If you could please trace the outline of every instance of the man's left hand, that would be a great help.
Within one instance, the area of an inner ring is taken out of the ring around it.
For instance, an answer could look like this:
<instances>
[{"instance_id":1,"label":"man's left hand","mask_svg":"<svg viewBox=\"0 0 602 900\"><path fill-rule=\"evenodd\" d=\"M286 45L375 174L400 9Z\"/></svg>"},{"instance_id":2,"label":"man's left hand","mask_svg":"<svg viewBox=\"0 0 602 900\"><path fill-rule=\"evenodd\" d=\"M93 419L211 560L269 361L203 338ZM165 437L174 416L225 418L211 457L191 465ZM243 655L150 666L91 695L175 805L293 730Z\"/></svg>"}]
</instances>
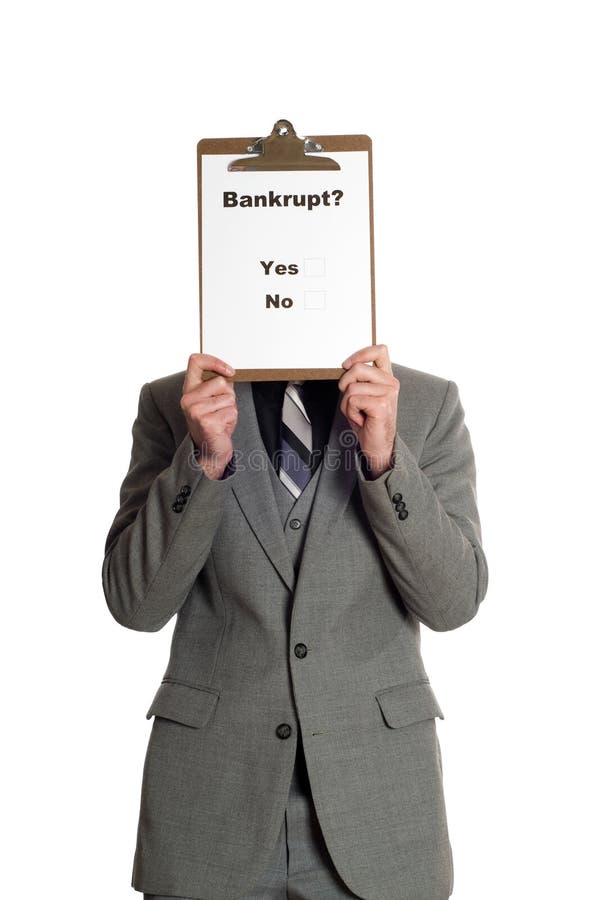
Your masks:
<instances>
[{"instance_id":1,"label":"man's left hand","mask_svg":"<svg viewBox=\"0 0 602 900\"><path fill-rule=\"evenodd\" d=\"M392 454L397 425L397 399L400 385L398 379L393 375L387 346L380 344L366 347L352 354L341 364L346 370L339 380L338 385L343 394L340 408L347 418L357 438L369 471L369 476L372 480L393 466Z\"/></svg>"}]
</instances>

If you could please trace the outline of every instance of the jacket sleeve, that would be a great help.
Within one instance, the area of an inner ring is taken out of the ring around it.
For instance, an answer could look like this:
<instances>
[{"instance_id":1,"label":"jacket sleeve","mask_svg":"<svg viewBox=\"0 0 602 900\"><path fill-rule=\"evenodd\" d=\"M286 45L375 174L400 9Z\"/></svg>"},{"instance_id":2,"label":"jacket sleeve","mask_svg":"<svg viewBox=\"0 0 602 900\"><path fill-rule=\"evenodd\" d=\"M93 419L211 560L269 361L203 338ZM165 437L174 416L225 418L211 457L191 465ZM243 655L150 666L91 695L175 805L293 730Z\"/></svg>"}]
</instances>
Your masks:
<instances>
[{"instance_id":1,"label":"jacket sleeve","mask_svg":"<svg viewBox=\"0 0 602 900\"><path fill-rule=\"evenodd\" d=\"M477 504L475 460L457 385L450 380L436 421L428 435L419 463L397 432L394 442L394 466L372 481L364 476L361 451L356 452L359 488L364 507L388 570L404 602L420 621L438 632L459 627L474 617L487 590L488 567L481 543L481 530Z\"/></svg>"},{"instance_id":2,"label":"jacket sleeve","mask_svg":"<svg viewBox=\"0 0 602 900\"><path fill-rule=\"evenodd\" d=\"M132 428L133 439L129 469L120 489L120 506L108 533L102 570L103 591L111 614L123 626L141 631L156 631L162 628L183 604L207 558L222 515L229 479L235 476L236 468L233 457L222 479L210 479L196 460L194 443L189 433L176 448L171 429L155 404L150 386L147 382L141 389L137 416Z\"/></svg>"}]
</instances>

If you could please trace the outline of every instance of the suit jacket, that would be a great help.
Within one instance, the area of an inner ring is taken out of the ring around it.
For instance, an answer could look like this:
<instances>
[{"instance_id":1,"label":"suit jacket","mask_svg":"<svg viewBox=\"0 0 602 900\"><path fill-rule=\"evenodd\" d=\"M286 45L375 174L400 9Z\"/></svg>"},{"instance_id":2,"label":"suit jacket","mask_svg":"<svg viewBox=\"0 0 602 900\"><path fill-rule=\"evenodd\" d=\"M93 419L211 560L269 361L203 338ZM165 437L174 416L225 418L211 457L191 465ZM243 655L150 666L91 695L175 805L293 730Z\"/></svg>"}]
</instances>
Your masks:
<instances>
[{"instance_id":1,"label":"suit jacket","mask_svg":"<svg viewBox=\"0 0 602 900\"><path fill-rule=\"evenodd\" d=\"M370 482L360 467L357 441L338 403L323 460L299 570L295 575L273 491L249 382L234 383L239 413L234 435L235 472L222 480L211 480L198 464L180 405L184 371L144 384L134 425L131 462L120 492L120 506L107 537L101 580L109 609L119 624L140 631L157 631L177 615L167 667L146 714L153 719L144 763L132 884L137 890L157 894L232 900L247 893L266 868L282 822L298 740L302 740L316 813L334 864L351 891L366 900L447 900L453 888L453 863L446 818L440 749L435 720L444 716L426 672L420 653L420 625L439 631L457 628L474 617L487 590L488 575L477 508L475 461L456 383L394 363L393 372L400 382L393 468Z\"/></svg>"}]
</instances>

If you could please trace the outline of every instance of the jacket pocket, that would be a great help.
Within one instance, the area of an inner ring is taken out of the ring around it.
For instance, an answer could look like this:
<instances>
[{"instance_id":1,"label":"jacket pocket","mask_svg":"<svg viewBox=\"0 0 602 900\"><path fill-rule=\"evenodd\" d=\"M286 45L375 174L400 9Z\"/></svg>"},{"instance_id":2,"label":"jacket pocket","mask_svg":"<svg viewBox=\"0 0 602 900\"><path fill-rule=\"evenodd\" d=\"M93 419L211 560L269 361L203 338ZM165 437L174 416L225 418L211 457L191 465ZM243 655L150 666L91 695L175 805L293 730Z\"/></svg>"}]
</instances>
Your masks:
<instances>
[{"instance_id":1,"label":"jacket pocket","mask_svg":"<svg viewBox=\"0 0 602 900\"><path fill-rule=\"evenodd\" d=\"M387 725L394 729L436 717L444 718L443 714L432 688L427 680L394 685L377 692L375 696Z\"/></svg>"},{"instance_id":2,"label":"jacket pocket","mask_svg":"<svg viewBox=\"0 0 602 900\"><path fill-rule=\"evenodd\" d=\"M219 699L219 690L207 687L199 687L180 682L163 679L146 714L147 720L154 716L169 719L194 728L199 728L207 723Z\"/></svg>"}]
</instances>

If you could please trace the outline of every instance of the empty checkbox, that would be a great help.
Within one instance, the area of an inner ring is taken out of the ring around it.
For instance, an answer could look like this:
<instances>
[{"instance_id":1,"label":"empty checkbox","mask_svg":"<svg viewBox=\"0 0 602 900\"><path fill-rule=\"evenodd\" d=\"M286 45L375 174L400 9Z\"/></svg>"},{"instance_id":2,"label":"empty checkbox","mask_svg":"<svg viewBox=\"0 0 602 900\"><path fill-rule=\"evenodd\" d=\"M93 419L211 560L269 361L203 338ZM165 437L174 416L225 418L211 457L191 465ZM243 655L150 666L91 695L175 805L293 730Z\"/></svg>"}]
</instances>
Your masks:
<instances>
[{"instance_id":1,"label":"empty checkbox","mask_svg":"<svg viewBox=\"0 0 602 900\"><path fill-rule=\"evenodd\" d=\"M326 263L325 258L304 258L304 275L307 277L321 277L326 275Z\"/></svg>"},{"instance_id":2,"label":"empty checkbox","mask_svg":"<svg viewBox=\"0 0 602 900\"><path fill-rule=\"evenodd\" d=\"M326 309L326 292L322 291L304 291L304 304L306 309Z\"/></svg>"}]
</instances>

